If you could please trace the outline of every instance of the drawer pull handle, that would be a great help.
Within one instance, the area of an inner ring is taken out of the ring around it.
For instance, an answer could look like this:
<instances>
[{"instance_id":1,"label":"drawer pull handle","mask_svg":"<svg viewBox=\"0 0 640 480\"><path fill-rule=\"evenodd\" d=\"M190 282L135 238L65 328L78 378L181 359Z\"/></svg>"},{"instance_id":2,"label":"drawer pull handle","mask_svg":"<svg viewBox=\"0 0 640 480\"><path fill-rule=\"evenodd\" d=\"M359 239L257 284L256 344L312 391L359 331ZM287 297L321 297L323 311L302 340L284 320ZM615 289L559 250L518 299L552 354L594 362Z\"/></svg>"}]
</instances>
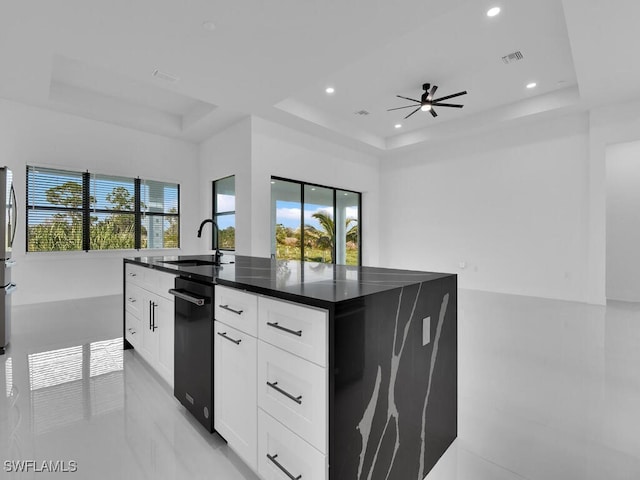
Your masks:
<instances>
[{"instance_id":1,"label":"drawer pull handle","mask_svg":"<svg viewBox=\"0 0 640 480\"><path fill-rule=\"evenodd\" d=\"M228 304L226 305L219 305L219 307L226 310L234 313L240 315L243 313L243 310L237 310L230 308Z\"/></svg>"},{"instance_id":2,"label":"drawer pull handle","mask_svg":"<svg viewBox=\"0 0 640 480\"><path fill-rule=\"evenodd\" d=\"M277 454L275 455L266 454L267 458L273 463L286 475L292 480L300 480L302 477L302 475L295 476L290 473L284 466L279 463L276 459L278 456Z\"/></svg>"},{"instance_id":3,"label":"drawer pull handle","mask_svg":"<svg viewBox=\"0 0 640 480\"><path fill-rule=\"evenodd\" d=\"M274 382L272 383L268 381L265 383L270 387L298 404L302 404L302 395L300 395L296 397L277 386L279 382Z\"/></svg>"},{"instance_id":4,"label":"drawer pull handle","mask_svg":"<svg viewBox=\"0 0 640 480\"><path fill-rule=\"evenodd\" d=\"M241 339L235 340L227 336L226 332L221 333L219 332L218 331L218 335L238 345L241 343Z\"/></svg>"},{"instance_id":5,"label":"drawer pull handle","mask_svg":"<svg viewBox=\"0 0 640 480\"><path fill-rule=\"evenodd\" d=\"M267 325L274 328L278 329L297 336L301 337L302 335L302 330L295 331L279 325L278 322L267 322Z\"/></svg>"},{"instance_id":6,"label":"drawer pull handle","mask_svg":"<svg viewBox=\"0 0 640 480\"><path fill-rule=\"evenodd\" d=\"M137 275L137 274L132 272L129 272L128 275L132 277L138 276Z\"/></svg>"},{"instance_id":7,"label":"drawer pull handle","mask_svg":"<svg viewBox=\"0 0 640 480\"><path fill-rule=\"evenodd\" d=\"M136 299L132 297L129 297L128 300L130 303L135 303L136 301Z\"/></svg>"}]
</instances>

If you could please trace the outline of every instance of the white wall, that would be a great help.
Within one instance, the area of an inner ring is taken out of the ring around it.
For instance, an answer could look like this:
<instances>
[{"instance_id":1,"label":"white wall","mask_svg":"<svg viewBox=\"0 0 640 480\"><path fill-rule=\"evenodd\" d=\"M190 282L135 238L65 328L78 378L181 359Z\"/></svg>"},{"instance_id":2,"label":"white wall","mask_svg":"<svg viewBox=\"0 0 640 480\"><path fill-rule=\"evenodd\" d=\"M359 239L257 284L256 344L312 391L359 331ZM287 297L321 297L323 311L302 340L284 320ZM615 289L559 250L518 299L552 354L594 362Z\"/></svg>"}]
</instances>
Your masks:
<instances>
[{"instance_id":1,"label":"white wall","mask_svg":"<svg viewBox=\"0 0 640 480\"><path fill-rule=\"evenodd\" d=\"M270 176L276 176L362 192L362 260L364 265L377 265L379 244L378 236L380 223L379 161L377 157L341 146L307 135L259 118L254 117L252 133L252 242L251 253L257 256L270 256L271 244Z\"/></svg>"},{"instance_id":2,"label":"white wall","mask_svg":"<svg viewBox=\"0 0 640 480\"><path fill-rule=\"evenodd\" d=\"M195 236L186 234L197 229L198 213L187 206L198 204L197 164L197 146L184 142L91 120L16 103L0 100L0 162L14 171L19 216L13 256L17 262L12 272L13 280L19 286L13 298L14 304L22 304L115 294L122 292L122 257L144 255L146 251L74 252L46 253L25 253L26 236L25 193L26 165L50 166L101 173L176 182L181 184L181 252L196 250ZM153 252L174 254L177 250L163 250Z\"/></svg>"},{"instance_id":3,"label":"white wall","mask_svg":"<svg viewBox=\"0 0 640 480\"><path fill-rule=\"evenodd\" d=\"M251 188L251 118L247 118L218 133L200 145L199 154L199 179L200 201L199 218L203 220L212 216L212 181L235 174L236 192L236 254L251 255L251 200L253 194ZM211 250L212 240L212 225L206 225L201 239L197 239L198 251L202 253ZM195 229L192 236L196 237Z\"/></svg>"},{"instance_id":4,"label":"white wall","mask_svg":"<svg viewBox=\"0 0 640 480\"><path fill-rule=\"evenodd\" d=\"M606 263L606 293L608 299L612 299L636 302L640 301L640 141L609 146L606 153L607 212Z\"/></svg>"},{"instance_id":5,"label":"white wall","mask_svg":"<svg viewBox=\"0 0 640 480\"><path fill-rule=\"evenodd\" d=\"M390 156L382 164L380 189L384 199L382 203L381 262L383 266L459 273L459 287L516 294L584 301L587 292L588 162L588 124L586 116L572 116L513 128Z\"/></svg>"},{"instance_id":6,"label":"white wall","mask_svg":"<svg viewBox=\"0 0 640 480\"><path fill-rule=\"evenodd\" d=\"M590 115L589 174L589 251L588 260L590 284L589 299L594 299L600 303L605 302L606 266L606 153L609 145L640 140L640 101L635 101L601 107L591 110Z\"/></svg>"}]
</instances>

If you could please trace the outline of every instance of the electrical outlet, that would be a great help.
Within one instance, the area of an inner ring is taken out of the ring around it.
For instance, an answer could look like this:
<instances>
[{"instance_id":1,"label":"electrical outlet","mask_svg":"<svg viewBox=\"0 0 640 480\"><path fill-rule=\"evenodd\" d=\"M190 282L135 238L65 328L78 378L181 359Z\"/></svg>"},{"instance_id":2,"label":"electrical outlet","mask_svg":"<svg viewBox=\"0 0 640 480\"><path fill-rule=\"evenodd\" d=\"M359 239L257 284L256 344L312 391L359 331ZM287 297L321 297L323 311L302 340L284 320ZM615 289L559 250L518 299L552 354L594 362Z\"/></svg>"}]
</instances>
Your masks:
<instances>
[{"instance_id":1,"label":"electrical outlet","mask_svg":"<svg viewBox=\"0 0 640 480\"><path fill-rule=\"evenodd\" d=\"M429 345L430 341L430 315L429 317L423 318L423 329L422 334L423 346Z\"/></svg>"}]
</instances>

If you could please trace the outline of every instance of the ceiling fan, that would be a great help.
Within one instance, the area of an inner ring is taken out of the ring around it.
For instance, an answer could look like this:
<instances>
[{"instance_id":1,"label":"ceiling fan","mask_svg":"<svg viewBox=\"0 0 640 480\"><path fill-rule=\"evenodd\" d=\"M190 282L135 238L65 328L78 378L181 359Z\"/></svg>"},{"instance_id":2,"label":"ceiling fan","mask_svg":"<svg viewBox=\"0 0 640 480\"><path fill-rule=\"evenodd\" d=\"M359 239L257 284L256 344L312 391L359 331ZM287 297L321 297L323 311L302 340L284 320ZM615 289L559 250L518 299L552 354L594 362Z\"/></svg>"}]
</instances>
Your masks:
<instances>
[{"instance_id":1,"label":"ceiling fan","mask_svg":"<svg viewBox=\"0 0 640 480\"><path fill-rule=\"evenodd\" d=\"M424 83L422 89L423 88L424 92L421 97L421 100L405 97L400 95L396 95L397 97L417 103L419 105L411 105L388 109L387 111L397 110L407 108L414 108L416 109L406 116L405 119L415 114L418 110L429 111L433 117L438 116L433 107L446 107L461 108L464 106L460 104L440 103L445 100L468 94L467 91L463 91L435 99L433 98L438 86L434 85L432 87L430 83Z\"/></svg>"}]
</instances>

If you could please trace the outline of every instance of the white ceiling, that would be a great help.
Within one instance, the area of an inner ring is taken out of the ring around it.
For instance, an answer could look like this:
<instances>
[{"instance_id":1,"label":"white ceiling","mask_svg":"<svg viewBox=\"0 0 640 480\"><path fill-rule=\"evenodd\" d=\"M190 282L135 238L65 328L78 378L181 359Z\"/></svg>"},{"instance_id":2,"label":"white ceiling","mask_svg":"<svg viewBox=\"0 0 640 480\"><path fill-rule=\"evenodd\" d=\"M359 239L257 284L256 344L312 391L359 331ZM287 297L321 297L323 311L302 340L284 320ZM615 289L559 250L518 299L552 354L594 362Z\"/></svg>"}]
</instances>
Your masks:
<instances>
[{"instance_id":1,"label":"white ceiling","mask_svg":"<svg viewBox=\"0 0 640 480\"><path fill-rule=\"evenodd\" d=\"M640 2L633 0L377 0L327 0L320 2L293 0L223 2L219 0L118 0L103 2L81 0L4 0L0 25L0 97L68 112L191 141L199 141L250 113L336 141L375 151L385 151L542 114L560 114L569 109L583 109L610 101L622 101L640 96L640 63L634 61L639 37L635 22L640 16ZM438 108L438 118L421 111L404 121L402 117L412 109L387 112L389 108L408 104L394 95L398 94L418 99L424 82L439 85L439 96L467 89L468 94L454 100L465 105L463 109ZM517 50L523 52L524 60L505 66L500 57ZM151 76L156 68L180 78L174 83ZM494 4L502 7L501 15L489 19L484 13ZM213 32L201 27L206 20L216 23ZM337 91L329 97L323 90L331 84ZM537 81L537 89L526 90L525 83ZM371 113L365 117L353 113L364 109Z\"/></svg>"}]
</instances>

